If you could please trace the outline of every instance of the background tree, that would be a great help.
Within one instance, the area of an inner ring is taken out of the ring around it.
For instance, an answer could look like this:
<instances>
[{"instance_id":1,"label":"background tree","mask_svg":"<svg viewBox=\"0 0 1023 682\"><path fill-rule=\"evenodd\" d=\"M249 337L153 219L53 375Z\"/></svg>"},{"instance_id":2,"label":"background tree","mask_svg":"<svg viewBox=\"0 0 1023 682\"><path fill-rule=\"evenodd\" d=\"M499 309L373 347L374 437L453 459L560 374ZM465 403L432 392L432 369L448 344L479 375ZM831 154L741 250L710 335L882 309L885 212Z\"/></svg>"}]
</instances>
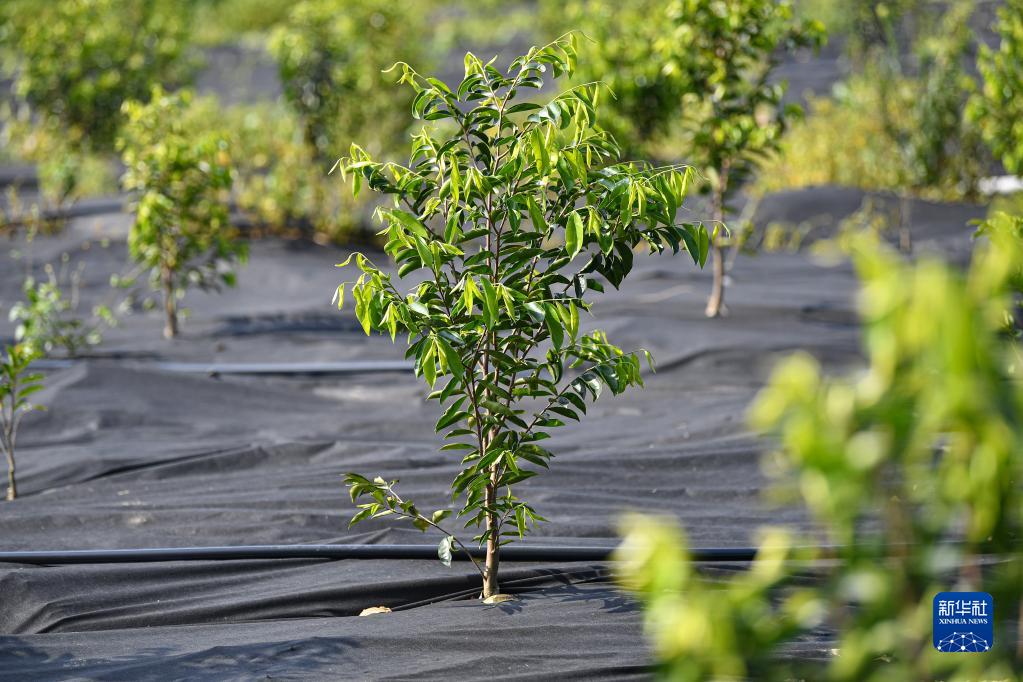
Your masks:
<instances>
[{"instance_id":1,"label":"background tree","mask_svg":"<svg viewBox=\"0 0 1023 682\"><path fill-rule=\"evenodd\" d=\"M713 586L689 574L675 532L659 523L633 521L621 554L626 582L647 605L647 624L672 679L699 680L715 675L751 675L759 679L907 680L942 679L1014 679L1023 658L1011 622L1018 618L1023 598L1023 562L1018 543L1023 527L1023 391L1017 379L1021 360L1018 335L1004 333L1005 321L1012 318L1023 271L1023 219L1001 214L982 227L983 240L966 275L934 259L910 265L872 238L861 236L855 248L855 263L864 286L861 305L868 369L848 378L826 378L813 358L801 353L781 363L751 409L752 424L777 436L778 449L768 460L783 489L803 503L833 549L813 584L798 579L780 560L822 558L820 551L792 551L792 538L776 533L765 539L751 574ZM996 640L989 652L959 656L938 652L932 645L931 618L933 597L940 591L986 591L993 595ZM824 665L793 672L778 647L819 625L837 630L839 653Z\"/></svg>"},{"instance_id":2,"label":"background tree","mask_svg":"<svg viewBox=\"0 0 1023 682\"><path fill-rule=\"evenodd\" d=\"M710 240L703 227L676 224L675 215L687 193L689 170L675 167L654 169L641 164L610 165L619 152L613 141L595 125L600 85L575 86L542 105L524 100L522 93L542 88L545 71L555 77L571 71L577 55L575 39L568 35L513 61L507 74L467 53L464 80L453 89L400 63L401 81L412 86L414 117L437 123L414 135L409 166L376 162L357 145L339 164L358 192L362 184L395 200L392 208L380 209L387 252L397 264L399 277L419 275L422 282L403 294L393 286L392 277L360 253L348 258L362 271L357 280L338 286L338 306L343 305L346 285L351 285L356 315L367 332L408 333L408 355L445 409L436 426L462 461L450 493L463 504L456 514L481 531L474 539L486 548L486 565L480 568L485 599L497 594L501 544L523 537L542 516L515 494L516 486L549 465L552 454L540 444L563 419L578 419L605 387L615 394L641 382L639 352L626 353L610 343L602 332L582 333L579 314L589 309L588 299L607 284L618 287L633 266L633 248L642 243L654 251L687 249L702 265ZM394 489L396 482L350 474L347 479L353 501L364 500L351 522L391 515L411 520L419 529L436 528L445 533L438 552L449 562L455 536L439 525L451 510L441 509L428 516Z\"/></svg>"},{"instance_id":3,"label":"background tree","mask_svg":"<svg viewBox=\"0 0 1023 682\"><path fill-rule=\"evenodd\" d=\"M706 178L712 219L717 226L712 239L714 286L705 312L715 317L724 311L724 260L721 254L727 201L767 155L776 150L788 117L798 112L795 105L782 106L785 85L772 81L773 70L787 51L821 44L824 30L819 23L797 19L789 0L733 0L646 0L638 5L601 0L587 0L573 4L582 31L596 35L597 41L583 45L581 80L607 80L617 98L608 103L610 125L638 147L669 135L673 154L692 164Z\"/></svg>"},{"instance_id":4,"label":"background tree","mask_svg":"<svg viewBox=\"0 0 1023 682\"><path fill-rule=\"evenodd\" d=\"M1007 0L999 10L995 29L1000 39L997 50L982 44L978 58L978 68L983 79L983 89L970 101L969 114L979 127L986 143L1011 174L1023 174L1023 67L1023 0Z\"/></svg>"},{"instance_id":5,"label":"background tree","mask_svg":"<svg viewBox=\"0 0 1023 682\"><path fill-rule=\"evenodd\" d=\"M975 200L979 180L989 159L984 153L979 132L966 114L969 98L977 89L974 77L969 71L969 58L974 39L970 24L975 8L973 0L961 0L950 4L937 21L935 28L919 38L915 46L918 75L912 114L914 125L908 133L905 146L910 157L910 166L915 172L909 183L918 194L921 188L949 186L956 187L966 199Z\"/></svg>"},{"instance_id":6,"label":"background tree","mask_svg":"<svg viewBox=\"0 0 1023 682\"><path fill-rule=\"evenodd\" d=\"M669 52L663 56L665 70L676 75L683 93L679 118L683 157L706 176L710 198L711 216L717 226L712 239L713 287L705 313L714 318L724 311L723 223L729 199L752 174L764 157L777 149L789 116L799 113L798 105L781 105L785 85L772 81L773 71L786 51L820 44L824 36L821 24L796 19L790 2L769 0L740 0L724 3L713 0L675 0L670 7Z\"/></svg>"},{"instance_id":7,"label":"background tree","mask_svg":"<svg viewBox=\"0 0 1023 682\"><path fill-rule=\"evenodd\" d=\"M28 399L32 394L42 389L42 374L28 374L29 365L37 358L37 350L28 344L15 344L6 347L0 359L0 447L6 459L8 484L6 499L12 502L17 496L15 451L20 423L26 413L32 410L40 410L44 408L32 404Z\"/></svg>"},{"instance_id":8,"label":"background tree","mask_svg":"<svg viewBox=\"0 0 1023 682\"><path fill-rule=\"evenodd\" d=\"M883 38L862 48L860 59L863 76L875 90L875 102L884 133L884 144L900 158L892 159L891 166L902 171L892 188L899 196L898 232L900 248L907 253L912 250L910 199L929 187L951 187L966 199L974 199L983 167L983 151L979 136L964 113L975 86L974 78L967 70L967 59L974 37L969 24L974 8L972 0L952 2L942 13L929 18L910 4L897 5L878 4L870 10ZM899 36L908 30L899 21L914 14L918 25L915 43L908 49ZM916 52L916 77L906 74L904 52ZM928 23L934 24L929 31L922 26Z\"/></svg>"},{"instance_id":9,"label":"background tree","mask_svg":"<svg viewBox=\"0 0 1023 682\"><path fill-rule=\"evenodd\" d=\"M192 95L186 91L168 95L157 87L149 104L128 101L123 109L127 120L120 144L126 169L123 181L126 190L139 193L135 208L135 221L129 236L129 247L132 257L151 272L150 280L154 289L162 292L165 316L164 337L171 338L178 334L177 300L190 285L208 288L234 284L233 262L246 258L247 246L239 240L229 221L227 195L232 183L230 160L224 135L209 131L197 132L188 127Z\"/></svg>"},{"instance_id":10,"label":"background tree","mask_svg":"<svg viewBox=\"0 0 1023 682\"><path fill-rule=\"evenodd\" d=\"M847 79L834 85L829 96L810 96L809 114L786 131L779 153L763 163L752 191L761 193L826 184L849 186L898 195L899 211L892 216L903 250L911 250L910 212L913 196L940 201L976 201L979 182L990 166L976 121L966 115L967 103L978 88L971 58L977 41L971 26L977 3L966 0L945 3L899 2L895 3L855 2L835 4L837 32L850 34L846 46L854 68ZM815 16L820 2L800 3L804 15ZM858 22L873 26L871 30L854 28Z\"/></svg>"}]
</instances>

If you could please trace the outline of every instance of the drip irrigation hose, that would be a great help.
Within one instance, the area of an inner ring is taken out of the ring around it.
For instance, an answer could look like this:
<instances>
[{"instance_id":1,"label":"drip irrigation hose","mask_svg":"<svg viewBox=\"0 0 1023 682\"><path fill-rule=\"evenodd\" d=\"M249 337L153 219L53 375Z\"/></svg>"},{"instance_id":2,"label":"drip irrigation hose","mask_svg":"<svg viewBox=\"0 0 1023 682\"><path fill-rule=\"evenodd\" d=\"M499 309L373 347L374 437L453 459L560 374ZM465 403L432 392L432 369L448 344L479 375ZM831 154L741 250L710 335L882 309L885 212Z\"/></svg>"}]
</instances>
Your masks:
<instances>
[{"instance_id":1,"label":"drip irrigation hose","mask_svg":"<svg viewBox=\"0 0 1023 682\"><path fill-rule=\"evenodd\" d=\"M19 215L0 222L0 226L7 227L21 227L34 220L50 221L99 216L124 212L125 200L121 199L99 198L86 200L63 208L48 208L33 216ZM0 188L5 184L1 181Z\"/></svg>"},{"instance_id":2,"label":"drip irrigation hose","mask_svg":"<svg viewBox=\"0 0 1023 682\"><path fill-rule=\"evenodd\" d=\"M0 563L13 563L43 565L168 562L173 561L215 561L289 559L322 559L326 560L371 559L416 560L437 558L437 547L432 545L274 545L198 547L95 550L41 551L12 551L0 552ZM614 547L590 546L522 546L512 545L501 548L501 561L544 562L604 562L610 560ZM698 548L689 551L694 562L750 562L756 558L757 548L738 547L734 548ZM456 560L469 560L463 550L453 552L452 558ZM484 557L485 549L473 547L469 550L476 557Z\"/></svg>"},{"instance_id":3,"label":"drip irrigation hose","mask_svg":"<svg viewBox=\"0 0 1023 682\"><path fill-rule=\"evenodd\" d=\"M294 375L316 376L373 373L411 373L414 365L405 361L363 361L276 363L223 363L219 362L205 363L173 362L156 361L148 362L139 362L117 363L120 367L178 373L209 375ZM42 359L33 362L33 367L46 370L56 370L69 368L78 362L84 362L92 360Z\"/></svg>"}]
</instances>

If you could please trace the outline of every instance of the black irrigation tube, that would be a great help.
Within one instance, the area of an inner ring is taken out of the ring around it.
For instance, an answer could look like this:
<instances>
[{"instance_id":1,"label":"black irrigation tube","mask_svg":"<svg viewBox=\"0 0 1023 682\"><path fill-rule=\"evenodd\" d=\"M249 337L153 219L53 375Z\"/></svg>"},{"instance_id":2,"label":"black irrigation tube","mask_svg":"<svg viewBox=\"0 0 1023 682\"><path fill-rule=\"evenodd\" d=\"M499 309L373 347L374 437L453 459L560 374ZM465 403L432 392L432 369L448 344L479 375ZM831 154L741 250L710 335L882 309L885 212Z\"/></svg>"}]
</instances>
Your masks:
<instances>
[{"instance_id":1,"label":"black irrigation tube","mask_svg":"<svg viewBox=\"0 0 1023 682\"><path fill-rule=\"evenodd\" d=\"M0 552L0 563L48 565L169 562L174 561L220 561L286 559L322 559L326 560L369 559L415 560L437 558L437 548L431 545L271 545L98 550L43 551L12 551ZM615 548L598 546L524 546L512 545L501 548L501 561L546 562L604 562L610 559ZM700 548L689 551L694 562L749 562L756 559L757 548L738 547L734 548ZM463 550L452 553L454 559L468 560ZM484 557L484 549L474 547L470 549L474 556Z\"/></svg>"},{"instance_id":2,"label":"black irrigation tube","mask_svg":"<svg viewBox=\"0 0 1023 682\"><path fill-rule=\"evenodd\" d=\"M27 216L21 215L13 217L0 224L5 226L16 227L23 226L34 220L53 221L113 214L123 212L126 201L122 199L97 198L83 201L64 208L50 208L40 211L39 216Z\"/></svg>"},{"instance_id":3,"label":"black irrigation tube","mask_svg":"<svg viewBox=\"0 0 1023 682\"><path fill-rule=\"evenodd\" d=\"M118 362L118 366L133 369L140 369L189 374L218 375L337 375L371 373L411 372L414 365L405 361L357 361L290 363L222 363L218 362L204 363L174 362L155 361L151 362ZM46 370L66 369L80 362L94 361L94 359L78 360L43 359L33 362L34 367Z\"/></svg>"}]
</instances>

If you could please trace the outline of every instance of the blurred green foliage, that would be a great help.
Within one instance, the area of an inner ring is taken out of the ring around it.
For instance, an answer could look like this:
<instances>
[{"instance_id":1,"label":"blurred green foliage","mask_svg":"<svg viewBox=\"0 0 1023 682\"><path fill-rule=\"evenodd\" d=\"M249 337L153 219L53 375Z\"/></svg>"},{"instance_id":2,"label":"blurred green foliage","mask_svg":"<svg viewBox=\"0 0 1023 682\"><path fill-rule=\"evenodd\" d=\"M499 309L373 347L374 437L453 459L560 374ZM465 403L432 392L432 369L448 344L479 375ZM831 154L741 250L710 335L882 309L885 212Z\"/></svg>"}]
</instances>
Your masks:
<instances>
[{"instance_id":1,"label":"blurred green foliage","mask_svg":"<svg viewBox=\"0 0 1023 682\"><path fill-rule=\"evenodd\" d=\"M121 108L123 101L146 98L153 83L175 84L186 79L190 70L184 56L187 45L191 0L62 0L58 2L36 2L32 0L8 0L0 11L0 41L5 73L14 79L15 105L6 104L0 125L2 135L19 159L37 163L43 197L58 209L81 196L108 193L117 188L108 160L122 120Z\"/></svg>"},{"instance_id":2,"label":"blurred green foliage","mask_svg":"<svg viewBox=\"0 0 1023 682\"><path fill-rule=\"evenodd\" d=\"M285 21L289 13L295 4L295 0L195 0L195 19L192 39L197 45L210 46L230 44L242 41L262 42L266 35ZM342 3L337 2L338 9L342 8Z\"/></svg>"},{"instance_id":3,"label":"blurred green foliage","mask_svg":"<svg viewBox=\"0 0 1023 682\"><path fill-rule=\"evenodd\" d=\"M177 300L190 285L205 289L234 284L233 262L246 257L246 245L239 240L228 219L228 193L233 181L226 135L213 130L197 130L190 124L193 99L189 91L168 94L156 87L149 103L126 102L123 109L127 120L118 143L126 169L123 181L126 190L137 193L135 220L128 241L131 256L149 271L152 286L163 293L165 313L165 336L169 338L178 334Z\"/></svg>"},{"instance_id":4,"label":"blurred green foliage","mask_svg":"<svg viewBox=\"0 0 1023 682\"><path fill-rule=\"evenodd\" d=\"M413 9L405 3L382 0L345 0L342 11L335 0L304 0L294 6L285 23L275 30L270 40L270 50L278 63L286 100L296 113L301 123L305 140L321 163L333 163L354 139L359 139L374 154L385 154L403 146L411 94L404 89L391 87L396 79L395 74L383 72L397 60L423 65L424 6Z\"/></svg>"},{"instance_id":5,"label":"blurred green foliage","mask_svg":"<svg viewBox=\"0 0 1023 682\"><path fill-rule=\"evenodd\" d=\"M781 141L779 153L766 161L753 186L754 191L759 194L788 189L830 184L880 191L905 191L924 198L939 200L958 200L975 197L977 184L985 169L983 151L974 132L967 129L961 117L943 119L957 128L957 132L940 139L924 128L917 116L927 98L922 94L919 80L901 78L890 84L886 93L887 121L878 115L881 96L871 71L836 86L831 97L809 97L807 116L794 124ZM921 156L930 151L930 162L917 164L913 148L900 149L892 135L904 140L916 135L922 143L916 149ZM938 142L939 148L927 141Z\"/></svg>"},{"instance_id":6,"label":"blurred green foliage","mask_svg":"<svg viewBox=\"0 0 1023 682\"><path fill-rule=\"evenodd\" d=\"M858 69L877 59L878 53L889 54L893 47L899 49L899 32L907 28L906 24L918 24L930 0L795 0L796 11L802 16L823 22L830 33L844 37L844 51Z\"/></svg>"},{"instance_id":7,"label":"blurred green foliage","mask_svg":"<svg viewBox=\"0 0 1023 682\"><path fill-rule=\"evenodd\" d=\"M978 58L978 67L983 79L983 89L970 102L969 116L978 124L985 141L1010 173L1023 175L1023 0L1006 0L1005 4L998 9L998 19L995 28L1000 40L996 49L986 46L981 46Z\"/></svg>"},{"instance_id":8,"label":"blurred green foliage","mask_svg":"<svg viewBox=\"0 0 1023 682\"><path fill-rule=\"evenodd\" d=\"M115 194L118 190L117 173L110 161L109 155L85 150L72 144L59 128L51 125L40 125L27 107L20 107L17 114L12 113L9 105L0 103L0 145L6 152L6 160L18 163L30 162L35 164L42 204L39 208L59 215L61 209L83 197Z\"/></svg>"},{"instance_id":9,"label":"blurred green foliage","mask_svg":"<svg viewBox=\"0 0 1023 682\"><path fill-rule=\"evenodd\" d=\"M73 147L102 151L112 151L122 117L121 106L125 101L146 99L154 82L169 85L181 81L186 74L182 57L187 43L191 0L65 0L58 2L36 2L32 0L7 0L0 22L0 39L15 57L11 71L15 79L15 92L44 124L55 126Z\"/></svg>"},{"instance_id":10,"label":"blurred green foliage","mask_svg":"<svg viewBox=\"0 0 1023 682\"><path fill-rule=\"evenodd\" d=\"M799 679L789 663L774 657L778 646L822 621L825 606L810 589L790 590L779 598L779 592L787 587L790 577L788 562L800 557L800 551L793 548L791 536L781 529L766 531L757 560L747 571L724 583L698 573L689 555L687 537L673 520L630 514L622 522L623 541L616 552L620 583L637 596L644 608L645 631L652 642L659 678L682 682L741 679Z\"/></svg>"},{"instance_id":11,"label":"blurred green foliage","mask_svg":"<svg viewBox=\"0 0 1023 682\"><path fill-rule=\"evenodd\" d=\"M636 0L630 3L607 0L301 0L62 0L58 2L11 0L0 5L0 57L15 82L17 103L0 114L0 157L37 164L45 201L58 208L82 196L111 193L117 187L109 155L121 121L120 104L126 99L145 100L152 84L172 88L189 79L195 47L243 42L257 51L268 50L278 64L288 110L271 103L224 107L209 116L210 126L230 128L237 172L234 198L262 231L343 241L365 223L371 208L338 189L338 181L323 175L353 138L361 140L372 154L390 159L407 136L408 93L387 87L395 78L381 72L397 59L429 67L465 44L500 51L540 33L555 35L578 28L593 41L582 40L583 62L577 82L604 80L615 96L602 95L601 121L631 158L685 159L727 196L760 164L756 192L831 182L941 199L973 198L977 178L988 165L980 133L1010 167L1018 116L1013 108L1013 87L1019 86L1020 0L1010 0L1002 11L1002 46L982 50L980 65L986 85L964 118L964 103L976 89L970 67L972 2L929 3L918 0L782 0ZM820 40L820 19L844 37L855 73L831 98L811 97L808 120L795 120L785 136L787 108L781 106L782 86L770 73L787 50Z\"/></svg>"},{"instance_id":12,"label":"blurred green foliage","mask_svg":"<svg viewBox=\"0 0 1023 682\"><path fill-rule=\"evenodd\" d=\"M682 88L678 73L666 74L660 57L670 52L670 3L665 0L637 0L625 3L608 0L541 0L540 7L544 26L554 35L569 30L581 31L580 50L584 56L576 78L578 82L604 81L613 94L600 108L601 126L610 132L629 158L640 158L650 153L650 142L665 134L670 126L679 117Z\"/></svg>"},{"instance_id":13,"label":"blurred green foliage","mask_svg":"<svg viewBox=\"0 0 1023 682\"><path fill-rule=\"evenodd\" d=\"M824 33L818 22L796 20L790 1L743 0L725 3L712 0L644 0L630 4L606 0L574 0L565 9L564 27L578 29L593 40L581 42L581 62L577 81L604 81L615 95L606 104L602 122L632 153L652 153L669 138L671 156L682 158L713 175L726 164L738 185L741 176L774 142L784 128L785 109L779 106L784 87L767 81L786 51L820 44ZM547 16L557 10L548 7Z\"/></svg>"},{"instance_id":14,"label":"blurred green foliage","mask_svg":"<svg viewBox=\"0 0 1023 682\"><path fill-rule=\"evenodd\" d=\"M804 120L795 124L782 141L780 154L767 162L756 183L756 191L763 192L821 184L836 184L944 200L976 199L978 182L986 168L988 159L978 129L965 114L968 100L977 88L968 64L974 38L969 24L975 5L968 0L960 0L924 13L921 3L851 3L844 9L851 14L850 50L854 55L855 72L844 82L835 87L831 98L809 97L810 112ZM898 22L912 14L917 30L912 33ZM913 62L912 70L903 65L908 60Z\"/></svg>"},{"instance_id":15,"label":"blurred green foliage","mask_svg":"<svg viewBox=\"0 0 1023 682\"><path fill-rule=\"evenodd\" d=\"M37 281L34 277L27 277L23 285L25 300L14 305L9 312L9 319L16 323L15 338L17 342L30 345L45 355L63 354L68 357L75 357L84 350L101 343L103 328L116 326L117 320L111 308L104 304L94 305L88 318L79 314L80 300L79 296L83 264L71 269L68 254L64 254L59 271L50 264L45 265L46 279Z\"/></svg>"},{"instance_id":16,"label":"blurred green foliage","mask_svg":"<svg viewBox=\"0 0 1023 682\"><path fill-rule=\"evenodd\" d=\"M991 217L998 213L1007 213L1011 215L1023 215L1023 191L1017 191L1012 193L997 195L994 197L988 207L988 216Z\"/></svg>"},{"instance_id":17,"label":"blurred green foliage","mask_svg":"<svg viewBox=\"0 0 1023 682\"><path fill-rule=\"evenodd\" d=\"M225 106L212 97L195 99L188 108L186 124L191 130L213 132L228 141L233 169L232 195L238 211L250 221L252 235L271 234L289 237L311 237L319 242L344 242L366 219L369 212L361 203L351 198L350 189L338 174L328 174L329 167L317 160L312 149L305 142L303 128L296 114L283 102L244 104Z\"/></svg>"},{"instance_id":18,"label":"blurred green foliage","mask_svg":"<svg viewBox=\"0 0 1023 682\"><path fill-rule=\"evenodd\" d=\"M796 500L800 499L836 549L817 586L795 589L791 583L794 568L775 568L791 543L769 536L760 549L768 566L753 565L753 575L731 580L715 589L686 575L685 554L671 547L675 532L653 521L632 522L621 557L625 563L625 585L637 590L646 607L646 622L669 678L695 680L718 674L745 674L755 669L757 679L790 679L790 665L778 657L778 644L821 622L838 631L838 654L812 676L837 680L1013 679L1023 663L1010 623L1017 618L1023 592L1023 560L1018 543L1023 527L1023 387L1018 380L1022 358L1015 337L1003 331L1013 319L1023 266L1023 219L1001 214L984 224L971 267L965 274L933 258L910 265L866 235L853 246L854 260L863 285L860 304L868 369L847 379L825 378L814 358L802 353L781 363L751 409L752 424L777 436L779 449L764 463ZM989 653L954 656L937 652L931 644L931 601L938 591L983 590L994 595L996 643ZM720 629L707 628L704 647L678 648L679 627L723 619ZM670 605L681 603L692 613L685 623L672 616ZM757 572L767 572L772 580L757 583ZM734 663L727 671L716 668L723 660Z\"/></svg>"},{"instance_id":19,"label":"blurred green foliage","mask_svg":"<svg viewBox=\"0 0 1023 682\"><path fill-rule=\"evenodd\" d=\"M914 125L900 141L908 156L912 174L909 183L914 187L935 189L948 195L974 199L977 193L977 184L989 160L985 153L980 133L966 115L967 102L976 89L975 80L968 67L968 59L975 39L969 23L975 9L973 0L960 0L951 3L933 29L919 38L915 46L917 75L915 79L916 96L911 109ZM885 116L891 116L889 107Z\"/></svg>"},{"instance_id":20,"label":"blurred green foliage","mask_svg":"<svg viewBox=\"0 0 1023 682\"><path fill-rule=\"evenodd\" d=\"M234 193L239 209L252 218L257 229L265 232L289 236L311 235L318 240L342 241L359 222L362 217L344 189L340 176L328 174L326 168L315 159L313 152L304 141L302 127L293 111L279 103L229 107L216 113L218 122L228 131L236 169Z\"/></svg>"}]
</instances>

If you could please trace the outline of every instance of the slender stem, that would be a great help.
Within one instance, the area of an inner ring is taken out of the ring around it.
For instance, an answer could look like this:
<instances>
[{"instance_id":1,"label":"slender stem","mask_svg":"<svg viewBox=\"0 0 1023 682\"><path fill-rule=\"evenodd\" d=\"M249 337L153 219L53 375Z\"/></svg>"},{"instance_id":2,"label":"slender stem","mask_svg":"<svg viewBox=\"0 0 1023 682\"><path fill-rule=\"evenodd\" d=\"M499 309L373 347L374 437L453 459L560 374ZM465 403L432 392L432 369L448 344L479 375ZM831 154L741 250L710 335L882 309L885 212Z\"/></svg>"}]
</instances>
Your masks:
<instances>
[{"instance_id":1,"label":"slender stem","mask_svg":"<svg viewBox=\"0 0 1023 682\"><path fill-rule=\"evenodd\" d=\"M3 424L2 444L7 464L7 474L8 486L6 494L6 501L13 501L17 496L15 451L15 431L17 427L17 421L16 417L18 398L18 373L16 367L10 376L8 397L0 406L0 414Z\"/></svg>"},{"instance_id":2,"label":"slender stem","mask_svg":"<svg viewBox=\"0 0 1023 682\"><path fill-rule=\"evenodd\" d=\"M172 279L173 275L169 265L165 263L161 267L161 283L164 302L165 325L163 334L165 338L170 339L178 336L178 323L176 305L174 298L173 281Z\"/></svg>"},{"instance_id":3,"label":"slender stem","mask_svg":"<svg viewBox=\"0 0 1023 682\"><path fill-rule=\"evenodd\" d=\"M712 245L713 289L707 304L705 313L707 317L719 317L725 310L724 299L725 295L724 270L724 259L722 251L721 238L719 234L715 234ZM715 224L715 233L724 221L724 198L727 192L729 168L728 160L724 160L721 164L718 180L715 184L712 199L712 218Z\"/></svg>"},{"instance_id":4,"label":"slender stem","mask_svg":"<svg viewBox=\"0 0 1023 682\"><path fill-rule=\"evenodd\" d=\"M485 584L487 578L485 570L478 563L464 543L456 536L421 514L411 515L399 509L394 511L398 516L414 520L420 519L430 526L436 529L453 540L465 553L476 568ZM389 494L393 496L400 504L405 502L397 492L388 484L385 487Z\"/></svg>"}]
</instances>

